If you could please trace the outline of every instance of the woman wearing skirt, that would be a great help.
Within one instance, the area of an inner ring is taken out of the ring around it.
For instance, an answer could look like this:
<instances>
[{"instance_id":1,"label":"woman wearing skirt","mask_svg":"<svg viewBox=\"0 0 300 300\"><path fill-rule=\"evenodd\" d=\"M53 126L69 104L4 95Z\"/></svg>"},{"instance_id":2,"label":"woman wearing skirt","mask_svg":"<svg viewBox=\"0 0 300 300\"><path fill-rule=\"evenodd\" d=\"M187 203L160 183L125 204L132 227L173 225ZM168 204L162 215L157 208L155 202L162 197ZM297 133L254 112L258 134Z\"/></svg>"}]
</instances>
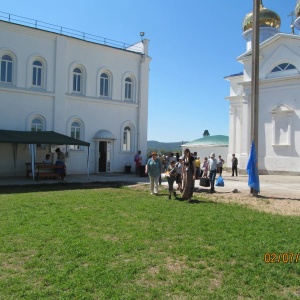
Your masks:
<instances>
[{"instance_id":1,"label":"woman wearing skirt","mask_svg":"<svg viewBox=\"0 0 300 300\"><path fill-rule=\"evenodd\" d=\"M184 152L184 165L182 169L183 181L183 188L182 199L187 200L190 202L193 195L195 178L196 178L196 168L194 158L191 154L189 149L185 149Z\"/></svg>"}]
</instances>

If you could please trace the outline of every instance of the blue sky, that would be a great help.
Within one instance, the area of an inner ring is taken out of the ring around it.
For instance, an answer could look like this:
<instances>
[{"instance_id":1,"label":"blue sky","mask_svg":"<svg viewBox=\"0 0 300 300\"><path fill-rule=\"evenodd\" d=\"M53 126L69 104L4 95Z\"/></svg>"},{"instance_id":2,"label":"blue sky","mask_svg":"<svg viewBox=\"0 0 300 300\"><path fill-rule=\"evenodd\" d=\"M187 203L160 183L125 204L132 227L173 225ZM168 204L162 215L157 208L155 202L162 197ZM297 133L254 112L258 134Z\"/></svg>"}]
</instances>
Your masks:
<instances>
[{"instance_id":1,"label":"blue sky","mask_svg":"<svg viewBox=\"0 0 300 300\"><path fill-rule=\"evenodd\" d=\"M236 61L236 57L245 52L246 44L242 36L242 21L246 14L253 9L253 0L191 0L187 1L171 0L92 0L80 1L76 0L48 1L26 0L27 1L11 0L1 3L1 11L77 30L131 44L140 40L140 32L145 31L145 38L150 39L149 54L152 58L150 66L149 101L148 140L155 140L165 142L190 141L201 137L205 129L209 130L211 135L228 135L229 123L229 102L225 99L229 94L229 84L223 77L242 71L242 65ZM281 32L290 33L291 17L287 17L295 8L297 0L263 0L264 6L277 12L281 18Z\"/></svg>"}]
</instances>

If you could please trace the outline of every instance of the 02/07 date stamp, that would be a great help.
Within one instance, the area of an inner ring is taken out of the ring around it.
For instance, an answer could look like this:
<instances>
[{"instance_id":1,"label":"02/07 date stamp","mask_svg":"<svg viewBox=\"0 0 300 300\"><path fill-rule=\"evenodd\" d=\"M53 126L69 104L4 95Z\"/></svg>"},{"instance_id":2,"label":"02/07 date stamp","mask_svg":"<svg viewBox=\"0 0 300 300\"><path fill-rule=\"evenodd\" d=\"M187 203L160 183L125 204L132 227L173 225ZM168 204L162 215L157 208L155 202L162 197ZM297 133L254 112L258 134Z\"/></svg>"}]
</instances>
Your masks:
<instances>
[{"instance_id":1,"label":"02/07 date stamp","mask_svg":"<svg viewBox=\"0 0 300 300\"><path fill-rule=\"evenodd\" d=\"M265 253L264 256L264 262L267 263L299 263L300 253L289 252L285 252L283 253Z\"/></svg>"}]
</instances>

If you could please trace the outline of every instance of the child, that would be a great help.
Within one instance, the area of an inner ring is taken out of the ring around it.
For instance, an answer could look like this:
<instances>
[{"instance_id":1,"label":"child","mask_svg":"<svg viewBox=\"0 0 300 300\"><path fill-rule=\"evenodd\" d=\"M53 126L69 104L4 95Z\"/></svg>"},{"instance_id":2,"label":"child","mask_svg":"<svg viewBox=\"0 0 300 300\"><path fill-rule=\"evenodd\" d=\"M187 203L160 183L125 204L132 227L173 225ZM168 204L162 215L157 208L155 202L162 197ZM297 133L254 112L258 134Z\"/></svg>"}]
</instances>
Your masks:
<instances>
[{"instance_id":1,"label":"child","mask_svg":"<svg viewBox=\"0 0 300 300\"><path fill-rule=\"evenodd\" d=\"M168 181L169 193L169 197L167 198L171 199L171 195L173 191L174 196L175 198L176 196L176 192L174 191L173 190L173 185L175 181L177 174L175 166L175 161L171 161L170 164L167 169L168 175Z\"/></svg>"},{"instance_id":2,"label":"child","mask_svg":"<svg viewBox=\"0 0 300 300\"><path fill-rule=\"evenodd\" d=\"M207 178L208 166L207 156L206 158L205 156L204 161L202 167L203 174L202 178L203 177Z\"/></svg>"},{"instance_id":3,"label":"child","mask_svg":"<svg viewBox=\"0 0 300 300\"><path fill-rule=\"evenodd\" d=\"M176 178L176 182L178 186L177 189L178 190L181 192L182 192L182 171L183 161L184 157L180 155L179 160L175 165L176 171L177 173Z\"/></svg>"}]
</instances>

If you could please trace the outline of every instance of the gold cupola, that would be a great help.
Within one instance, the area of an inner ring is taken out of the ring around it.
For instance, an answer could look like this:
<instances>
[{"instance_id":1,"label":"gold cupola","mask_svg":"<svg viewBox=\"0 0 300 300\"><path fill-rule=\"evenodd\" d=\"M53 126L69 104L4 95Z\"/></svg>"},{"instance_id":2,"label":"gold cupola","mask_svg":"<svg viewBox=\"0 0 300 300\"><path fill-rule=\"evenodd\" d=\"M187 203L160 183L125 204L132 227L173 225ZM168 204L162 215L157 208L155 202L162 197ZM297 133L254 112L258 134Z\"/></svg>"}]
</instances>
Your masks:
<instances>
[{"instance_id":1,"label":"gold cupola","mask_svg":"<svg viewBox=\"0 0 300 300\"><path fill-rule=\"evenodd\" d=\"M271 10L264 7L262 1L263 0L261 0L260 9L260 18L259 16L260 23L260 27L272 27L278 29L279 29L281 24L281 20L278 14ZM245 17L243 21L242 27L243 31L244 32L250 29L252 29L253 25L253 12L249 12ZM299 0L297 6L298 4L299 12L300 10L300 5Z\"/></svg>"},{"instance_id":2,"label":"gold cupola","mask_svg":"<svg viewBox=\"0 0 300 300\"><path fill-rule=\"evenodd\" d=\"M298 0L296 5L295 8L294 12L295 12L296 19L294 23L294 27L298 29L299 31L300 29L300 0Z\"/></svg>"}]
</instances>

